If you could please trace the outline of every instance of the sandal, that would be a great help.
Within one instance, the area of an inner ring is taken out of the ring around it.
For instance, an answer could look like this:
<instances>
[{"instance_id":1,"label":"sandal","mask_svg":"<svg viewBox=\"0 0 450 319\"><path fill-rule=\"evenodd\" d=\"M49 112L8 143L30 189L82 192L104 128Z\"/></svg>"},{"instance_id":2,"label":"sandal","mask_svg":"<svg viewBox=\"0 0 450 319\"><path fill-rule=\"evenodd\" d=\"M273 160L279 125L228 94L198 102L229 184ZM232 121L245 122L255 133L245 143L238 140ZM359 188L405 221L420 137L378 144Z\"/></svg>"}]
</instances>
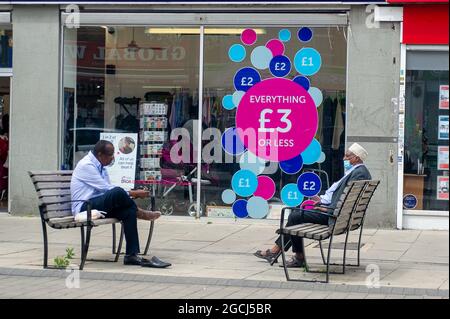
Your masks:
<instances>
[{"instance_id":1,"label":"sandal","mask_svg":"<svg viewBox=\"0 0 450 319\"><path fill-rule=\"evenodd\" d=\"M301 260L294 256L290 260L286 262L286 268L306 268L307 266L305 260ZM283 267L281 264L280 267Z\"/></svg>"},{"instance_id":2,"label":"sandal","mask_svg":"<svg viewBox=\"0 0 450 319\"><path fill-rule=\"evenodd\" d=\"M256 251L254 254L256 257L267 260L270 263L276 258L278 254L276 253L272 253L270 249L267 249L263 255L263 252L260 250Z\"/></svg>"}]
</instances>

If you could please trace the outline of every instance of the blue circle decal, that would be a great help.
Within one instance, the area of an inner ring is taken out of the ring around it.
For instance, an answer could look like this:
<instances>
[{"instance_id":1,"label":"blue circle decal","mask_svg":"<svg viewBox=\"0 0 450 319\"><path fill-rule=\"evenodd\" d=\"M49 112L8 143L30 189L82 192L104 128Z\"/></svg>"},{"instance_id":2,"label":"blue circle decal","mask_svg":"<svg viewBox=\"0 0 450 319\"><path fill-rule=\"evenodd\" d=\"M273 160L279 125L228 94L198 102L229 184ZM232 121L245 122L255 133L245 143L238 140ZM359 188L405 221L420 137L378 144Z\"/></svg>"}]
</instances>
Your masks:
<instances>
[{"instance_id":1,"label":"blue circle decal","mask_svg":"<svg viewBox=\"0 0 450 319\"><path fill-rule=\"evenodd\" d=\"M241 154L245 151L245 147L242 142L240 138L237 134L236 128L229 128L225 130L225 131L222 135L221 142L222 140L222 147L226 153L233 155L237 155Z\"/></svg>"},{"instance_id":2,"label":"blue circle decal","mask_svg":"<svg viewBox=\"0 0 450 319\"><path fill-rule=\"evenodd\" d=\"M248 216L247 205L247 201L242 199L238 200L232 205L233 214L234 213L236 217L241 218L245 218Z\"/></svg>"},{"instance_id":3,"label":"blue circle decal","mask_svg":"<svg viewBox=\"0 0 450 319\"><path fill-rule=\"evenodd\" d=\"M292 80L296 83L300 85L307 91L309 90L310 86L310 81L307 77L301 76L297 76Z\"/></svg>"},{"instance_id":4,"label":"blue circle decal","mask_svg":"<svg viewBox=\"0 0 450 319\"><path fill-rule=\"evenodd\" d=\"M292 159L285 161L280 162L279 165L281 170L286 173L291 175L300 172L303 166L303 160L301 155L298 155Z\"/></svg>"},{"instance_id":5,"label":"blue circle decal","mask_svg":"<svg viewBox=\"0 0 450 319\"><path fill-rule=\"evenodd\" d=\"M256 175L252 172L248 170L240 170L235 173L232 178L232 188L236 194L242 197L248 197L252 195L256 191L258 183Z\"/></svg>"},{"instance_id":6,"label":"blue circle decal","mask_svg":"<svg viewBox=\"0 0 450 319\"><path fill-rule=\"evenodd\" d=\"M303 48L296 53L294 60L294 65L296 70L302 75L309 76L313 75L319 71L321 67L322 61L320 53L316 50L312 48Z\"/></svg>"},{"instance_id":7,"label":"blue circle decal","mask_svg":"<svg viewBox=\"0 0 450 319\"><path fill-rule=\"evenodd\" d=\"M417 205L417 198L415 195L411 194L408 194L403 197L403 208L408 209L414 209Z\"/></svg>"},{"instance_id":8,"label":"blue circle decal","mask_svg":"<svg viewBox=\"0 0 450 319\"><path fill-rule=\"evenodd\" d=\"M258 46L252 51L251 56L251 62L254 67L258 69L262 69L263 70L268 68L271 60L273 56L271 50L265 46Z\"/></svg>"},{"instance_id":9,"label":"blue circle decal","mask_svg":"<svg viewBox=\"0 0 450 319\"><path fill-rule=\"evenodd\" d=\"M298 32L298 36L299 40L303 42L307 42L311 40L313 36L313 32L310 28L306 27L302 27Z\"/></svg>"},{"instance_id":10,"label":"blue circle decal","mask_svg":"<svg viewBox=\"0 0 450 319\"><path fill-rule=\"evenodd\" d=\"M288 57L281 55L275 57L271 60L269 68L270 68L270 72L276 77L283 77L289 74L291 70L291 62Z\"/></svg>"},{"instance_id":11,"label":"blue circle decal","mask_svg":"<svg viewBox=\"0 0 450 319\"><path fill-rule=\"evenodd\" d=\"M261 81L261 77L258 71L253 68L249 67L248 67L240 69L235 75L234 78L234 86L237 91L242 91L246 92L248 90L254 85L260 82Z\"/></svg>"},{"instance_id":12,"label":"blue circle decal","mask_svg":"<svg viewBox=\"0 0 450 319\"><path fill-rule=\"evenodd\" d=\"M321 181L318 175L314 173L310 172L306 173L304 173L298 178L297 182L297 186L300 191L304 196L311 197L316 195L320 192L321 188Z\"/></svg>"},{"instance_id":13,"label":"blue circle decal","mask_svg":"<svg viewBox=\"0 0 450 319\"><path fill-rule=\"evenodd\" d=\"M304 196L305 195L301 194L296 184L291 183L284 186L281 192L281 197L282 201L286 206L291 207L296 207L300 205L302 203Z\"/></svg>"}]
</instances>

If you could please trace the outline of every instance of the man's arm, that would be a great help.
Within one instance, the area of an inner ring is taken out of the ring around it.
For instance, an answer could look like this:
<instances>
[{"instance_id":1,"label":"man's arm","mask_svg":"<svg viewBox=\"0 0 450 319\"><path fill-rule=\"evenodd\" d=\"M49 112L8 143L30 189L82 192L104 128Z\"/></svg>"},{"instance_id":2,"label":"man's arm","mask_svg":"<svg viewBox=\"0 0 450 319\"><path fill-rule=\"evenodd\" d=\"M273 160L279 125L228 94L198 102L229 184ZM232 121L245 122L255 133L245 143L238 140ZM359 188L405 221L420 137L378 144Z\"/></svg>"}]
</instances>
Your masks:
<instances>
[{"instance_id":1,"label":"man's arm","mask_svg":"<svg viewBox=\"0 0 450 319\"><path fill-rule=\"evenodd\" d=\"M81 169L76 170L73 174L73 176L82 182L95 189L99 191L107 191L115 187L115 186L109 183L109 181L104 179L101 175L97 168L93 165L86 165Z\"/></svg>"}]
</instances>

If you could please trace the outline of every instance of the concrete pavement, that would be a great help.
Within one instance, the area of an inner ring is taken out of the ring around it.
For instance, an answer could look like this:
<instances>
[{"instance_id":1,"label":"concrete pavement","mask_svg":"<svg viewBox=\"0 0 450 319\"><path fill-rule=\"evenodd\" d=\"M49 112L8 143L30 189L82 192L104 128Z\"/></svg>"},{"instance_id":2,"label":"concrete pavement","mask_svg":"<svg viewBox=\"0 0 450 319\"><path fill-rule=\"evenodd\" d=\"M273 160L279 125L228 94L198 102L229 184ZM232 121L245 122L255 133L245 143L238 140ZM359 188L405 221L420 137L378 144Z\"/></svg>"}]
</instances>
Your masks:
<instances>
[{"instance_id":1,"label":"concrete pavement","mask_svg":"<svg viewBox=\"0 0 450 319\"><path fill-rule=\"evenodd\" d=\"M174 264L170 269L159 269L124 266L121 258L118 263L96 262L88 261L81 273L81 290L67 288L65 282L69 273L59 270L42 270L42 234L39 217L13 217L0 213L0 298L35 296L38 289L28 291L28 282L33 287L43 286L40 291L44 293L48 288L48 297L69 296L92 298L100 293L99 287L103 285L126 296L172 298L257 298L385 298L390 296L414 298L430 297L448 298L449 258L449 232L425 231L366 229L363 236L362 257L362 267L348 267L345 275L331 275L329 284L286 282L283 270L276 264L271 267L268 263L253 256L255 250L269 248L276 236L277 221L263 220L237 220L204 218L197 220L187 217L163 216L157 221L149 255L155 255ZM73 262L78 264L80 253L80 229L49 230L49 261L51 265L55 256L64 255L66 248L73 247L76 255ZM88 258L111 259L111 226L102 226L94 229ZM313 268L323 269L317 242L307 241L306 253ZM323 274L306 273L301 269L293 269L292 277L311 279L323 279ZM144 245L148 229L148 222L138 221L142 246ZM145 281L151 282L165 292L170 288L171 294L157 294L156 287L149 292L145 287ZM338 261L342 253L342 238L337 237L334 261ZM349 262L355 262L356 251L349 250ZM356 242L358 233L351 234L351 242ZM84 293L83 285L87 285Z\"/></svg>"}]
</instances>

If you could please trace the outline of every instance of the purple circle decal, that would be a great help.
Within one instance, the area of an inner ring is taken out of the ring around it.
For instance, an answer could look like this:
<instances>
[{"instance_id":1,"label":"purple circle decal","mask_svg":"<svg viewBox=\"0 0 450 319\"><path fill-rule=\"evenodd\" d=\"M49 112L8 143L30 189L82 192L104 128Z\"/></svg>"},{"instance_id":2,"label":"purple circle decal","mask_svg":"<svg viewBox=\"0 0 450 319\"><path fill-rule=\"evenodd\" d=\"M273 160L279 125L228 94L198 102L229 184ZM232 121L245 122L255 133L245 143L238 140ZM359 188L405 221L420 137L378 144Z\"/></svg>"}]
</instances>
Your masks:
<instances>
[{"instance_id":1,"label":"purple circle decal","mask_svg":"<svg viewBox=\"0 0 450 319\"><path fill-rule=\"evenodd\" d=\"M257 178L258 182L258 186L253 196L257 196L261 197L266 200L270 200L274 195L276 190L275 183L270 177L266 176L260 176Z\"/></svg>"},{"instance_id":2,"label":"purple circle decal","mask_svg":"<svg viewBox=\"0 0 450 319\"><path fill-rule=\"evenodd\" d=\"M257 35L255 30L251 29L246 29L242 32L241 36L241 40L243 44L248 45L252 45L256 42L257 38Z\"/></svg>"},{"instance_id":3,"label":"purple circle decal","mask_svg":"<svg viewBox=\"0 0 450 319\"><path fill-rule=\"evenodd\" d=\"M271 39L273 40L269 40L266 44L266 47L271 51L274 57L279 55L283 55L285 50L285 48L283 42L277 39Z\"/></svg>"}]
</instances>

